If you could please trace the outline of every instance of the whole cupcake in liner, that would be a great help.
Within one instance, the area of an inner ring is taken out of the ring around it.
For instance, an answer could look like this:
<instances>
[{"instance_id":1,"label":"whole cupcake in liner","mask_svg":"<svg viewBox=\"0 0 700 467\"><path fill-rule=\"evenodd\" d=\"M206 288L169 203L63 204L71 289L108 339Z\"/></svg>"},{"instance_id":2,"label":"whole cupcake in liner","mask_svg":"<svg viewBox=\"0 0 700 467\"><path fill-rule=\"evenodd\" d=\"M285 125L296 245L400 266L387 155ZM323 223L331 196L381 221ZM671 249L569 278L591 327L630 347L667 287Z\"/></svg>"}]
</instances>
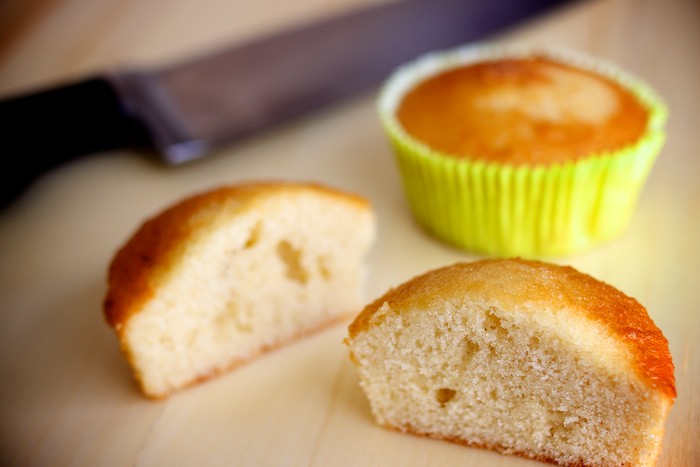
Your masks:
<instances>
[{"instance_id":1,"label":"whole cupcake in liner","mask_svg":"<svg viewBox=\"0 0 700 467\"><path fill-rule=\"evenodd\" d=\"M560 256L576 253L617 237L626 229L634 212L638 196L665 141L664 126L668 115L665 103L649 86L611 63L570 50L497 45L475 45L428 54L399 68L385 83L378 100L380 118L395 151L408 200L417 221L437 238L465 250L503 256ZM561 65L563 70L553 68L555 95L547 96L549 84L542 84L525 76L513 78L519 85L480 91L471 89L470 119L477 128L461 133L460 122L450 120L451 113L460 112L460 90L446 101L429 104L423 116L421 107L412 110L429 135L431 131L447 142L444 149L409 131L399 118L399 111L410 93L431 79L458 69L481 64L498 64L486 73L486 83L502 74L516 74L522 60L539 60L546 67ZM597 120L597 132L624 132L628 122L604 121L612 106L605 96L613 88L640 109L644 117L637 135L617 146L597 148L596 137L588 136L587 120ZM510 127L508 117L493 116L503 108L510 112L520 104L528 122L524 127L516 122ZM564 130L576 135L579 153L572 152L565 132L560 134L557 120L565 120ZM528 136L534 144L518 146L519 134L533 133ZM490 141L483 143L479 130L490 133ZM448 147L466 143L462 154ZM478 112L483 99L489 112ZM592 79L603 81L585 84Z\"/></svg>"}]
</instances>

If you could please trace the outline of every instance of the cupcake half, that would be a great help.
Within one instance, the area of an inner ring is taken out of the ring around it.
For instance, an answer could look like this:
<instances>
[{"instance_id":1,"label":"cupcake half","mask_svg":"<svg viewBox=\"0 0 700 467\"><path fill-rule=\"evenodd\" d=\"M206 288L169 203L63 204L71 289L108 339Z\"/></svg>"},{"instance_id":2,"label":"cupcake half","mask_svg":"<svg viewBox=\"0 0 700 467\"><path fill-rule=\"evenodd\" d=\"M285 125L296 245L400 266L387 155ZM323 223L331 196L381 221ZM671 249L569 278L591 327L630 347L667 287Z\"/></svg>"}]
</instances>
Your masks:
<instances>
[{"instance_id":1,"label":"cupcake half","mask_svg":"<svg viewBox=\"0 0 700 467\"><path fill-rule=\"evenodd\" d=\"M556 256L576 253L618 236L628 225L641 190L665 140L666 105L649 86L610 63L569 50L539 49L516 46L470 46L429 54L399 68L386 83L379 96L378 107L381 120L396 153L408 200L418 222L435 236L462 249L495 255Z\"/></svg>"}]
</instances>

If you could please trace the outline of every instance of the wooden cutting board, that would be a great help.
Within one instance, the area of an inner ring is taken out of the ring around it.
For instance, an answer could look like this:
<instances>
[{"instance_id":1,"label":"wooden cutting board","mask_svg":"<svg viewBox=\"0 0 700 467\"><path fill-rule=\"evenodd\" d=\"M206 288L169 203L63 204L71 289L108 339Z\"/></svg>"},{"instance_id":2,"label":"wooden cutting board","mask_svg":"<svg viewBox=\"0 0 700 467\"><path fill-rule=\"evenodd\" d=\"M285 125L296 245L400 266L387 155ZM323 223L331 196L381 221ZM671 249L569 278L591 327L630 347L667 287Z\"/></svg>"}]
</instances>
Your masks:
<instances>
[{"instance_id":1,"label":"wooden cutting board","mask_svg":"<svg viewBox=\"0 0 700 467\"><path fill-rule=\"evenodd\" d=\"M258 137L236 144L210 159L179 168L164 168L127 151L103 154L60 168L40 181L24 198L0 215L0 465L17 466L282 466L535 466L537 462L384 430L375 425L343 343L347 322L267 355L231 373L157 403L140 396L101 310L107 267L114 252L144 219L184 196L225 183L272 178L318 181L363 194L372 200L379 218L379 238L368 259L367 301L404 280L435 267L478 257L440 244L416 226L408 210L390 149L374 113L374 92L369 92ZM700 316L696 298L700 283L700 164L699 149L700 4L693 0L605 0L583 2L509 32L498 39L569 46L616 61L649 81L668 100L671 111L668 142L651 175L629 230L620 238L588 253L552 261L571 265L613 285L639 300L668 338L676 366L678 398L667 424L661 466L700 466ZM79 74L94 67L126 63L153 63L294 22L362 4L362 0L331 3L308 0L281 5L271 0L222 2L217 0L146 1L7 0L0 8L0 90L4 92Z\"/></svg>"}]
</instances>

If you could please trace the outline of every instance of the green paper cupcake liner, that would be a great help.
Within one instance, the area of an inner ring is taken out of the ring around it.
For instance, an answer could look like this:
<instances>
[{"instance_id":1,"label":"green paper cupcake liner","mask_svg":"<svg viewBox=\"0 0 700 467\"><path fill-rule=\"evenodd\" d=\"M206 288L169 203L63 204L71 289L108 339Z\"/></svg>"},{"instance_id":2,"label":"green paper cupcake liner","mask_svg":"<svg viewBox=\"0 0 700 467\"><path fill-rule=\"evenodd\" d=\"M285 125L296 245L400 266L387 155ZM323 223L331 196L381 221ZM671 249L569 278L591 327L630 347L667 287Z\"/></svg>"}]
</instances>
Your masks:
<instances>
[{"instance_id":1,"label":"green paper cupcake liner","mask_svg":"<svg viewBox=\"0 0 700 467\"><path fill-rule=\"evenodd\" d=\"M532 52L521 46L471 46L427 55L399 69L387 82L378 100L380 118L393 146L409 203L418 222L437 238L465 250L503 256L560 256L582 251L620 235L628 225L635 209L638 196L665 141L664 125L667 118L667 109L664 103L648 86L609 64L567 50L537 49L533 51L614 79L636 95L650 112L647 131L637 143L621 150L604 154L595 154L577 162L542 166L507 165L456 158L433 150L408 135L399 124L395 111L401 98L414 84L435 73L459 65L487 58L515 56Z\"/></svg>"}]
</instances>

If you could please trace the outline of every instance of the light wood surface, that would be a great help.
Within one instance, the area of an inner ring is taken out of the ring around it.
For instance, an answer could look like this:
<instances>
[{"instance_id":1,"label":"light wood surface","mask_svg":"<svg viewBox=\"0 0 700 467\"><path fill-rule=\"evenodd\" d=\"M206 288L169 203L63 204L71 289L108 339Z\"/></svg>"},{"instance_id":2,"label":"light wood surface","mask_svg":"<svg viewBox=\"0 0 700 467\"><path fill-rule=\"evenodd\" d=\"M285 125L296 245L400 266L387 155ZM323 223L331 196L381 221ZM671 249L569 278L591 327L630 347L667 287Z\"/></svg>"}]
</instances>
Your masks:
<instances>
[{"instance_id":1,"label":"light wood surface","mask_svg":"<svg viewBox=\"0 0 700 467\"><path fill-rule=\"evenodd\" d=\"M366 292L369 301L390 287L428 269L477 257L439 244L416 227L408 211L392 155L374 112L375 89L267 133L227 147L213 158L178 168L165 168L128 151L105 153L62 167L40 180L25 196L0 215L0 464L42 466L177 466L181 465L294 466L526 466L536 462L392 432L376 427L342 342L347 328L339 326L268 355L239 370L159 403L139 395L101 311L107 267L113 253L145 218L186 195L222 184L261 178L315 180L361 193L371 198L379 217L379 238L368 260L371 270ZM700 310L697 297L700 286L700 131L700 3L695 0L606 0L581 2L508 31L493 39L568 46L615 61L648 81L667 99L670 108L669 139L643 193L631 227L621 238L585 254L555 259L610 283L642 302L668 339L676 367L678 400L669 417L660 466L700 466ZM80 76L98 69L163 63L313 18L372 3L367 0L277 2L273 0L4 0L0 5L0 94ZM3 152L3 164L13 156Z\"/></svg>"}]
</instances>

